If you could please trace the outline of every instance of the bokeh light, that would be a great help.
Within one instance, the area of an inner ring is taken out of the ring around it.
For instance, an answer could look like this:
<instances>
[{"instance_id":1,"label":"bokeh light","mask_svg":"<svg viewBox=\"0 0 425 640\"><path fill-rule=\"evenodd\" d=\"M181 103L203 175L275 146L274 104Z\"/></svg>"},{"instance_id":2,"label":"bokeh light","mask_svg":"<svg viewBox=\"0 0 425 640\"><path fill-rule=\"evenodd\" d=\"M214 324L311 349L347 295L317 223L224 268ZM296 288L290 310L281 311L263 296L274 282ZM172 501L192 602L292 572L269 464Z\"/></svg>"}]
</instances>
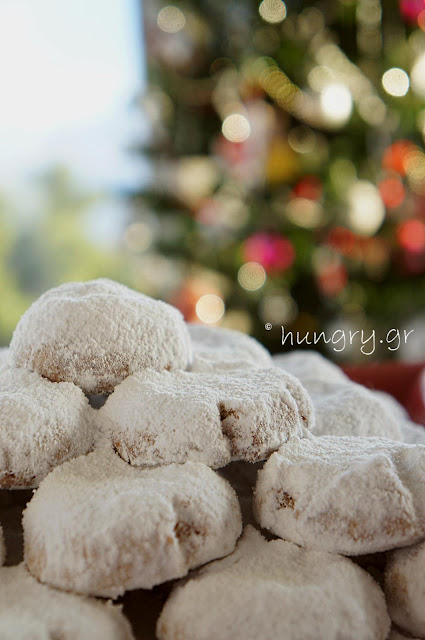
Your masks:
<instances>
[{"instance_id":1,"label":"bokeh light","mask_svg":"<svg viewBox=\"0 0 425 640\"><path fill-rule=\"evenodd\" d=\"M253 322L252 318L247 311L241 310L234 309L226 311L224 315L220 324L223 328L239 331L246 333L251 333L252 331Z\"/></svg>"},{"instance_id":2,"label":"bokeh light","mask_svg":"<svg viewBox=\"0 0 425 640\"><path fill-rule=\"evenodd\" d=\"M298 153L304 154L306 153L310 153L314 150L316 143L316 134L311 128L301 125L293 128L289 131L288 136L288 142L291 148Z\"/></svg>"},{"instance_id":3,"label":"bokeh light","mask_svg":"<svg viewBox=\"0 0 425 640\"><path fill-rule=\"evenodd\" d=\"M274 24L282 22L286 17L287 12L285 3L281 0L263 0L259 7L259 14L266 22Z\"/></svg>"},{"instance_id":4,"label":"bokeh light","mask_svg":"<svg viewBox=\"0 0 425 640\"><path fill-rule=\"evenodd\" d=\"M375 126L382 125L385 120L387 113L386 107L383 101L376 95L367 95L360 99L358 106L358 110L363 120L368 124Z\"/></svg>"},{"instance_id":5,"label":"bokeh light","mask_svg":"<svg viewBox=\"0 0 425 640\"><path fill-rule=\"evenodd\" d=\"M409 140L400 139L390 145L385 151L382 158L382 165L384 169L395 172L403 176L406 174L406 167L407 159L416 148L414 144Z\"/></svg>"},{"instance_id":6,"label":"bokeh light","mask_svg":"<svg viewBox=\"0 0 425 640\"><path fill-rule=\"evenodd\" d=\"M222 134L231 142L239 143L248 139L251 131L250 124L246 117L240 114L235 113L227 116L222 125Z\"/></svg>"},{"instance_id":7,"label":"bokeh light","mask_svg":"<svg viewBox=\"0 0 425 640\"><path fill-rule=\"evenodd\" d=\"M347 271L343 264L340 256L334 252L324 247L321 247L316 249L313 255L313 268L315 272L318 287L322 294L328 297L333 297L339 294L345 287L348 281Z\"/></svg>"},{"instance_id":8,"label":"bokeh light","mask_svg":"<svg viewBox=\"0 0 425 640\"><path fill-rule=\"evenodd\" d=\"M224 315L225 307L223 300L218 295L212 294L205 294L196 302L196 314L201 322L209 324L217 323Z\"/></svg>"},{"instance_id":9,"label":"bokeh light","mask_svg":"<svg viewBox=\"0 0 425 640\"><path fill-rule=\"evenodd\" d=\"M186 21L185 17L183 13L178 7L174 6L166 6L161 9L158 14L157 21L158 27L163 31L167 33L176 33L184 28Z\"/></svg>"},{"instance_id":10,"label":"bokeh light","mask_svg":"<svg viewBox=\"0 0 425 640\"><path fill-rule=\"evenodd\" d=\"M151 227L145 222L134 222L127 227L124 234L124 241L127 247L131 252L136 253L145 251L152 245L153 236Z\"/></svg>"},{"instance_id":11,"label":"bokeh light","mask_svg":"<svg viewBox=\"0 0 425 640\"><path fill-rule=\"evenodd\" d=\"M386 207L391 208L395 208L399 207L402 203L405 197L405 189L402 181L397 177L389 177L382 180L378 185L381 196L384 203Z\"/></svg>"},{"instance_id":12,"label":"bokeh light","mask_svg":"<svg viewBox=\"0 0 425 640\"><path fill-rule=\"evenodd\" d=\"M255 291L261 288L264 284L266 280L266 273L263 266L256 262L248 262L241 266L238 273L238 281L241 287L249 291Z\"/></svg>"},{"instance_id":13,"label":"bokeh light","mask_svg":"<svg viewBox=\"0 0 425 640\"><path fill-rule=\"evenodd\" d=\"M312 229L320 225L323 221L324 217L323 212L323 208L317 201L304 197L296 197L289 202L286 209L286 216L290 221L300 227L308 229Z\"/></svg>"},{"instance_id":14,"label":"bokeh light","mask_svg":"<svg viewBox=\"0 0 425 640\"><path fill-rule=\"evenodd\" d=\"M403 222L399 226L397 232L397 237L400 245L409 252L421 252L425 250L425 224L419 220L414 219Z\"/></svg>"},{"instance_id":15,"label":"bokeh light","mask_svg":"<svg viewBox=\"0 0 425 640\"><path fill-rule=\"evenodd\" d=\"M362 180L357 180L350 188L348 192L348 221L351 228L356 232L367 235L373 235L379 229L383 222L385 217L385 207L378 189L372 183Z\"/></svg>"},{"instance_id":16,"label":"bokeh light","mask_svg":"<svg viewBox=\"0 0 425 640\"><path fill-rule=\"evenodd\" d=\"M263 322L268 322L274 325L281 325L289 323L293 321L297 315L298 309L296 302L288 292L284 291L265 295L261 300L259 306L259 314Z\"/></svg>"},{"instance_id":17,"label":"bokeh light","mask_svg":"<svg viewBox=\"0 0 425 640\"><path fill-rule=\"evenodd\" d=\"M346 85L334 83L325 87L321 94L320 99L321 110L326 124L337 127L344 125L349 120L352 109L352 97L350 92Z\"/></svg>"},{"instance_id":18,"label":"bokeh light","mask_svg":"<svg viewBox=\"0 0 425 640\"><path fill-rule=\"evenodd\" d=\"M386 92L390 95L396 97L401 97L407 94L410 85L409 76L402 68L394 67L385 72L382 77L382 84Z\"/></svg>"},{"instance_id":19,"label":"bokeh light","mask_svg":"<svg viewBox=\"0 0 425 640\"><path fill-rule=\"evenodd\" d=\"M295 250L291 242L285 237L275 233L259 232L248 237L245 241L243 247L243 253L244 257L247 262L258 262L263 266L267 273L274 273L283 272L290 268L294 262L295 258Z\"/></svg>"},{"instance_id":20,"label":"bokeh light","mask_svg":"<svg viewBox=\"0 0 425 640\"><path fill-rule=\"evenodd\" d=\"M425 195L425 155L419 148L412 146L412 149L406 154L405 161L405 168L410 188L416 193L420 195Z\"/></svg>"},{"instance_id":21,"label":"bokeh light","mask_svg":"<svg viewBox=\"0 0 425 640\"><path fill-rule=\"evenodd\" d=\"M412 69L410 74L412 87L413 91L418 95L422 97L425 96L425 54L422 54L416 61Z\"/></svg>"}]
</instances>

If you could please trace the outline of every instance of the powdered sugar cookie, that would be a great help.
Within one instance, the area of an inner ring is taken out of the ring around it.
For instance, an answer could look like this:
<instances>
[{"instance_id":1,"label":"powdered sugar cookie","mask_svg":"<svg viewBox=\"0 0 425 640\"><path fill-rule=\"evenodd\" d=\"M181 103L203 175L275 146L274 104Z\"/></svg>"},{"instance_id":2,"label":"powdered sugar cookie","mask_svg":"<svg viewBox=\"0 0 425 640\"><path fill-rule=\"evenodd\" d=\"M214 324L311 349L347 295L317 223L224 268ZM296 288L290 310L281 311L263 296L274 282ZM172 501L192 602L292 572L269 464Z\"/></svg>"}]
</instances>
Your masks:
<instances>
[{"instance_id":1,"label":"powdered sugar cookie","mask_svg":"<svg viewBox=\"0 0 425 640\"><path fill-rule=\"evenodd\" d=\"M346 384L334 383L329 383L326 388L319 391L311 390L310 392L315 411L316 423L314 431L314 435L353 436L373 436L384 437L395 440L403 440L400 421L389 408L389 405L373 392L360 385L353 383Z\"/></svg>"},{"instance_id":2,"label":"powdered sugar cookie","mask_svg":"<svg viewBox=\"0 0 425 640\"><path fill-rule=\"evenodd\" d=\"M326 388L329 383L348 383L351 381L338 366L327 359L319 353L314 351L298 350L294 350L286 353L276 355L272 358L275 366L287 371L299 379L305 388L311 391L315 390L320 391Z\"/></svg>"},{"instance_id":3,"label":"powdered sugar cookie","mask_svg":"<svg viewBox=\"0 0 425 640\"><path fill-rule=\"evenodd\" d=\"M424 608L425 588L425 541L413 546L395 551L389 557L384 575L384 588L387 600L388 611L394 623L407 632L420 638L425 637L425 612Z\"/></svg>"},{"instance_id":4,"label":"powdered sugar cookie","mask_svg":"<svg viewBox=\"0 0 425 640\"><path fill-rule=\"evenodd\" d=\"M55 638L65 640L132 640L133 636L128 622L121 612L121 608L108 602L102 602L94 599L61 592L41 584L34 579L22 565L11 567L0 568L0 637L4 640L47 640Z\"/></svg>"},{"instance_id":5,"label":"powdered sugar cookie","mask_svg":"<svg viewBox=\"0 0 425 640\"><path fill-rule=\"evenodd\" d=\"M68 283L47 291L24 314L16 327L10 346L10 354L17 366L36 371L53 382L68 381L80 386L84 391L98 394L111 392L115 385L132 373L150 367L157 370L185 369L190 362L191 356L189 335L180 312L166 303L151 298L107 279L86 282Z\"/></svg>"},{"instance_id":6,"label":"powdered sugar cookie","mask_svg":"<svg viewBox=\"0 0 425 640\"><path fill-rule=\"evenodd\" d=\"M164 464L189 460L202 462L214 468L219 468L234 460L247 460L252 462L264 459L291 435L301 433L302 426L311 427L314 420L310 398L297 379L277 369L248 369L223 373L157 372L151 371L129 377L118 386L98 413L99 424L110 433L115 448L124 460L138 466Z\"/></svg>"},{"instance_id":7,"label":"powdered sugar cookie","mask_svg":"<svg viewBox=\"0 0 425 640\"><path fill-rule=\"evenodd\" d=\"M190 569L232 552L241 530L241 515L236 495L228 483L205 465L192 463L141 470L133 468L108 449L99 448L90 454L71 461L55 469L43 482L24 512L23 520L26 564L31 573L39 580L56 587L81 593L115 598L130 589L143 588L148 589L160 583L186 575Z\"/></svg>"},{"instance_id":8,"label":"powdered sugar cookie","mask_svg":"<svg viewBox=\"0 0 425 640\"><path fill-rule=\"evenodd\" d=\"M400 423L400 428L402 433L403 441L410 444L420 444L425 445L425 428L423 425L417 424L409 420L405 420Z\"/></svg>"},{"instance_id":9,"label":"powdered sugar cookie","mask_svg":"<svg viewBox=\"0 0 425 640\"><path fill-rule=\"evenodd\" d=\"M93 447L96 435L94 426L93 413L83 392L77 387L69 383L53 383L37 374L23 369L4 366L0 368L0 488L23 488L36 487L45 475L53 468L64 461L87 452Z\"/></svg>"},{"instance_id":10,"label":"powdered sugar cookie","mask_svg":"<svg viewBox=\"0 0 425 640\"><path fill-rule=\"evenodd\" d=\"M202 372L206 371L210 372L257 367L269 368L273 366L270 354L257 340L241 332L232 330L189 323L188 327L193 349L193 362L191 367L192 371Z\"/></svg>"},{"instance_id":11,"label":"powdered sugar cookie","mask_svg":"<svg viewBox=\"0 0 425 640\"><path fill-rule=\"evenodd\" d=\"M370 390L386 407L386 409L393 413L395 418L400 421L405 420L409 418L409 414L404 407L395 397L388 393L381 390Z\"/></svg>"},{"instance_id":12,"label":"powdered sugar cookie","mask_svg":"<svg viewBox=\"0 0 425 640\"><path fill-rule=\"evenodd\" d=\"M255 493L254 510L259 523L277 535L306 547L350 555L372 553L412 544L425 536L425 495L423 488L425 477L425 446L410 445L381 438L365 438L324 436L319 438L307 433L305 438L292 437L287 443L271 456L259 473Z\"/></svg>"},{"instance_id":13,"label":"powdered sugar cookie","mask_svg":"<svg viewBox=\"0 0 425 640\"><path fill-rule=\"evenodd\" d=\"M233 554L204 568L195 577L176 587L163 608L157 624L157 637L161 640L209 640L213 638L241 640L275 640L279 638L291 640L340 640L386 640L390 625L383 594L372 578L350 560L334 554L303 549L282 540L267 541L253 527L247 527L242 538Z\"/></svg>"}]
</instances>

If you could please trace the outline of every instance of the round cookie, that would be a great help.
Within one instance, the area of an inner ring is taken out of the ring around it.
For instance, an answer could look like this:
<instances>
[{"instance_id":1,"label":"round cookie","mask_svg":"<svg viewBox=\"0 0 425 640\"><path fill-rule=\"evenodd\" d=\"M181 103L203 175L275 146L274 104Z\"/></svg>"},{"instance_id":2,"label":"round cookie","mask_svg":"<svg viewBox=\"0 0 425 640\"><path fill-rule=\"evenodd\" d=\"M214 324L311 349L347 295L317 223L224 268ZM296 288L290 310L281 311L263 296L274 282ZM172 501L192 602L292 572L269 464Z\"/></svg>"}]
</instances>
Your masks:
<instances>
[{"instance_id":1,"label":"round cookie","mask_svg":"<svg viewBox=\"0 0 425 640\"><path fill-rule=\"evenodd\" d=\"M235 493L227 482L205 465L189 462L183 465L171 465L146 470L134 469L108 448L99 448L92 453L73 460L55 469L43 482L24 512L23 520L26 566L37 579L56 587L81 593L115 598L128 590L141 588L148 589L163 582L186 575L189 570L232 551L241 531L241 513Z\"/></svg>"},{"instance_id":2,"label":"round cookie","mask_svg":"<svg viewBox=\"0 0 425 640\"><path fill-rule=\"evenodd\" d=\"M404 407L395 397L388 393L381 390L370 390L370 392L383 403L388 411L392 412L395 418L400 421L408 419L409 415L407 411Z\"/></svg>"},{"instance_id":3,"label":"round cookie","mask_svg":"<svg viewBox=\"0 0 425 640\"><path fill-rule=\"evenodd\" d=\"M279 638L291 640L341 640L386 640L390 625L383 594L372 578L350 560L334 554L303 549L292 543L281 540L266 541L258 531L248 525L235 551L228 557L210 564L191 579L176 587L165 604L157 623L157 636L159 640L210 640L214 638L231 638L235 640L275 640Z\"/></svg>"},{"instance_id":4,"label":"round cookie","mask_svg":"<svg viewBox=\"0 0 425 640\"><path fill-rule=\"evenodd\" d=\"M236 460L258 461L264 459L292 434L299 434L304 426L311 428L315 421L310 398L297 379L277 369L249 369L220 373L162 372L150 371L130 376L118 386L97 415L100 426L110 434L114 447L123 459L137 466L164 464L189 460L202 462L216 469Z\"/></svg>"},{"instance_id":5,"label":"round cookie","mask_svg":"<svg viewBox=\"0 0 425 640\"><path fill-rule=\"evenodd\" d=\"M259 367L270 368L273 364L270 354L257 340L241 332L232 330L189 323L188 327L193 349L193 360L190 371L199 372L215 372L239 369L255 368Z\"/></svg>"},{"instance_id":6,"label":"round cookie","mask_svg":"<svg viewBox=\"0 0 425 640\"><path fill-rule=\"evenodd\" d=\"M425 611L424 607L425 589L425 541L413 546L395 551L389 557L384 574L384 586L389 614L394 623L409 634L421 638L425 638Z\"/></svg>"},{"instance_id":7,"label":"round cookie","mask_svg":"<svg viewBox=\"0 0 425 640\"><path fill-rule=\"evenodd\" d=\"M350 383L350 381L342 369L316 351L308 350L292 350L291 352L280 354L273 356L273 361L275 366L288 372L298 378L305 387L310 391L320 391L324 389L331 383Z\"/></svg>"},{"instance_id":8,"label":"round cookie","mask_svg":"<svg viewBox=\"0 0 425 640\"><path fill-rule=\"evenodd\" d=\"M53 383L33 372L20 368L12 368L3 365L0 369L0 488L35 488L51 469L65 461L88 452L93 447L96 437L96 431L94 423L94 413L81 389L70 383Z\"/></svg>"},{"instance_id":9,"label":"round cookie","mask_svg":"<svg viewBox=\"0 0 425 640\"><path fill-rule=\"evenodd\" d=\"M401 420L389 409L389 405L373 392L360 385L353 383L329 383L326 388L319 391L311 390L310 392L315 411L316 420L314 435L321 436L325 435L340 436L376 436L402 441Z\"/></svg>"},{"instance_id":10,"label":"round cookie","mask_svg":"<svg viewBox=\"0 0 425 640\"><path fill-rule=\"evenodd\" d=\"M133 640L130 625L121 612L121 607L86 597L61 592L39 583L28 573L23 564L12 567L4 567L0 569L0 637L4 640L50 640L54 638L59 640Z\"/></svg>"},{"instance_id":11,"label":"round cookie","mask_svg":"<svg viewBox=\"0 0 425 640\"><path fill-rule=\"evenodd\" d=\"M254 511L259 524L281 537L306 547L350 555L356 555L379 552L415 543L425 536L425 495L423 488L425 477L425 446L410 445L381 438L340 437L324 436L319 438L307 433L305 438L292 437L287 443L271 456L259 473L255 492Z\"/></svg>"},{"instance_id":12,"label":"round cookie","mask_svg":"<svg viewBox=\"0 0 425 640\"><path fill-rule=\"evenodd\" d=\"M151 298L106 278L87 282L67 283L44 293L22 316L14 332L10 346L10 355L15 365L35 371L54 382L65 381L78 385L86 392L95 394L110 393L116 385L133 372L151 368L158 370L186 369L191 359L191 350L188 332L180 312L166 303Z\"/></svg>"},{"instance_id":13,"label":"round cookie","mask_svg":"<svg viewBox=\"0 0 425 640\"><path fill-rule=\"evenodd\" d=\"M407 419L400 423L400 428L402 433L403 441L410 444L420 444L425 445L425 427L421 425Z\"/></svg>"},{"instance_id":14,"label":"round cookie","mask_svg":"<svg viewBox=\"0 0 425 640\"><path fill-rule=\"evenodd\" d=\"M398 427L401 433L401 439L404 442L411 444L421 444L425 445L425 429L423 425L415 423L409 419L409 414L402 404L400 404L391 394L378 390L369 391L384 404L386 411L391 413L393 417L398 423ZM400 439L398 437L392 439Z\"/></svg>"}]
</instances>

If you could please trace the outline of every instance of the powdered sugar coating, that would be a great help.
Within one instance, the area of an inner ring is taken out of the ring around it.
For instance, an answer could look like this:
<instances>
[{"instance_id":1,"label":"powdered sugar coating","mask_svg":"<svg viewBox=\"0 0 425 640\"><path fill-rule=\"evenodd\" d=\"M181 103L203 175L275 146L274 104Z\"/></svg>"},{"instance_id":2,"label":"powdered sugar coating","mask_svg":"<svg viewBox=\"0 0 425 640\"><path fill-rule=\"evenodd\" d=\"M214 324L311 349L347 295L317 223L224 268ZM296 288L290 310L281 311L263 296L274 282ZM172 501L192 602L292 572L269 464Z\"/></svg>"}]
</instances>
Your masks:
<instances>
[{"instance_id":1,"label":"powdered sugar coating","mask_svg":"<svg viewBox=\"0 0 425 640\"><path fill-rule=\"evenodd\" d=\"M28 573L23 564L12 567L4 567L0 569L0 637L4 640L47 640L55 638L63 640L133 640L133 635L129 624L121 612L121 608L110 603L58 591L38 582Z\"/></svg>"},{"instance_id":2,"label":"powdered sugar coating","mask_svg":"<svg viewBox=\"0 0 425 640\"><path fill-rule=\"evenodd\" d=\"M388 559L384 575L384 588L387 600L388 611L394 623L407 632L420 638L425 637L425 612L424 608L425 586L425 542L420 542L419 544L393 552Z\"/></svg>"},{"instance_id":3,"label":"powdered sugar coating","mask_svg":"<svg viewBox=\"0 0 425 640\"><path fill-rule=\"evenodd\" d=\"M408 419L409 415L407 411L401 403L393 396L385 391L375 389L370 391L386 406L386 409L393 413L395 418L400 421Z\"/></svg>"},{"instance_id":4,"label":"powdered sugar coating","mask_svg":"<svg viewBox=\"0 0 425 640\"><path fill-rule=\"evenodd\" d=\"M314 435L351 436L363 436L367 437L374 436L383 437L395 440L403 440L400 421L389 408L389 405L373 392L360 385L353 383L329 383L326 388L319 391L310 390L310 392L315 411L316 421Z\"/></svg>"},{"instance_id":5,"label":"powdered sugar coating","mask_svg":"<svg viewBox=\"0 0 425 640\"><path fill-rule=\"evenodd\" d=\"M199 372L216 372L237 369L243 369L260 367L269 368L273 365L270 353L255 339L241 332L217 327L212 327L196 324L189 324L188 328L193 348L193 360L190 371Z\"/></svg>"},{"instance_id":6,"label":"powdered sugar coating","mask_svg":"<svg viewBox=\"0 0 425 640\"><path fill-rule=\"evenodd\" d=\"M99 448L89 455L80 457L57 468L45 479L24 512L23 520L26 564L31 573L39 580L56 587L81 593L115 598L127 590L141 588L149 589L157 584L186 575L190 569L232 552L241 531L241 514L235 493L228 483L205 465L192 463L142 470L133 468L108 449Z\"/></svg>"},{"instance_id":7,"label":"powdered sugar coating","mask_svg":"<svg viewBox=\"0 0 425 640\"><path fill-rule=\"evenodd\" d=\"M10 346L10 353L15 365L36 371L53 382L68 381L80 386L84 391L98 394L111 392L115 385L132 373L150 367L157 370L185 369L191 361L191 351L189 335L180 312L175 308L107 279L100 279L95 281L67 283L44 293L22 316L14 332Z\"/></svg>"},{"instance_id":8,"label":"powdered sugar coating","mask_svg":"<svg viewBox=\"0 0 425 640\"><path fill-rule=\"evenodd\" d=\"M349 379L339 366L315 351L299 349L273 356L273 362L275 366L288 372L298 378L306 389L319 392L327 387L328 384L341 383L350 383Z\"/></svg>"},{"instance_id":9,"label":"powdered sugar coating","mask_svg":"<svg viewBox=\"0 0 425 640\"><path fill-rule=\"evenodd\" d=\"M157 636L159 640L207 640L213 638L241 640L316 640L320 638L330 640L385 640L389 631L390 623L386 610L384 597L379 587L369 575L350 560L337 555L303 549L282 540L267 541L249 525L233 554L204 568L195 577L176 587L163 608L157 624Z\"/></svg>"},{"instance_id":10,"label":"powdered sugar coating","mask_svg":"<svg viewBox=\"0 0 425 640\"><path fill-rule=\"evenodd\" d=\"M423 425L415 423L409 420L405 420L400 423L401 432L402 432L403 441L410 444L420 444L425 445L425 428Z\"/></svg>"},{"instance_id":11,"label":"powdered sugar coating","mask_svg":"<svg viewBox=\"0 0 425 640\"><path fill-rule=\"evenodd\" d=\"M254 509L257 520L261 525L281 537L306 547L350 555L355 555L378 552L414 543L425 536L425 495L423 488L425 477L425 446L410 445L381 438L340 437L324 436L319 438L306 434L305 438L292 437L287 443L271 456L259 473L255 493Z\"/></svg>"},{"instance_id":12,"label":"powdered sugar coating","mask_svg":"<svg viewBox=\"0 0 425 640\"><path fill-rule=\"evenodd\" d=\"M256 461L264 459L292 434L299 434L304 426L311 428L314 423L313 409L308 395L296 378L276 369L251 369L214 373L170 372L159 373L151 371L131 376L118 386L97 414L100 425L110 434L115 448L124 460L138 466L164 464L189 460L202 462L214 468L222 467L231 461L240 460Z\"/></svg>"},{"instance_id":13,"label":"powdered sugar coating","mask_svg":"<svg viewBox=\"0 0 425 640\"><path fill-rule=\"evenodd\" d=\"M65 461L87 452L93 447L96 437L96 430L93 417L94 413L81 389L70 383L53 383L37 374L21 368L14 368L3 365L0 369L0 488L23 488L36 487L51 469Z\"/></svg>"}]
</instances>

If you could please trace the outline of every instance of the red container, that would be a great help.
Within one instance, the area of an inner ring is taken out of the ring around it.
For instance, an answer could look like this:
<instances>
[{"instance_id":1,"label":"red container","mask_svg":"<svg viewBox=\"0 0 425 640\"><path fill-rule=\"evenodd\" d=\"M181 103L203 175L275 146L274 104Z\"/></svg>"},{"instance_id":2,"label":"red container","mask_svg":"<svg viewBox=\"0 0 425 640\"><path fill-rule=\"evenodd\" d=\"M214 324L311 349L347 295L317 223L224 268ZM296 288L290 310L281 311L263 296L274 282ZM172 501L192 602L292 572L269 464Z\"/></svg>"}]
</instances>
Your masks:
<instances>
[{"instance_id":1,"label":"red container","mask_svg":"<svg viewBox=\"0 0 425 640\"><path fill-rule=\"evenodd\" d=\"M413 421L425 425L425 363L410 364L387 362L389 363L373 363L369 365L352 365L342 366L345 373L354 381L364 385L369 388L382 390L391 394L405 407Z\"/></svg>"}]
</instances>

